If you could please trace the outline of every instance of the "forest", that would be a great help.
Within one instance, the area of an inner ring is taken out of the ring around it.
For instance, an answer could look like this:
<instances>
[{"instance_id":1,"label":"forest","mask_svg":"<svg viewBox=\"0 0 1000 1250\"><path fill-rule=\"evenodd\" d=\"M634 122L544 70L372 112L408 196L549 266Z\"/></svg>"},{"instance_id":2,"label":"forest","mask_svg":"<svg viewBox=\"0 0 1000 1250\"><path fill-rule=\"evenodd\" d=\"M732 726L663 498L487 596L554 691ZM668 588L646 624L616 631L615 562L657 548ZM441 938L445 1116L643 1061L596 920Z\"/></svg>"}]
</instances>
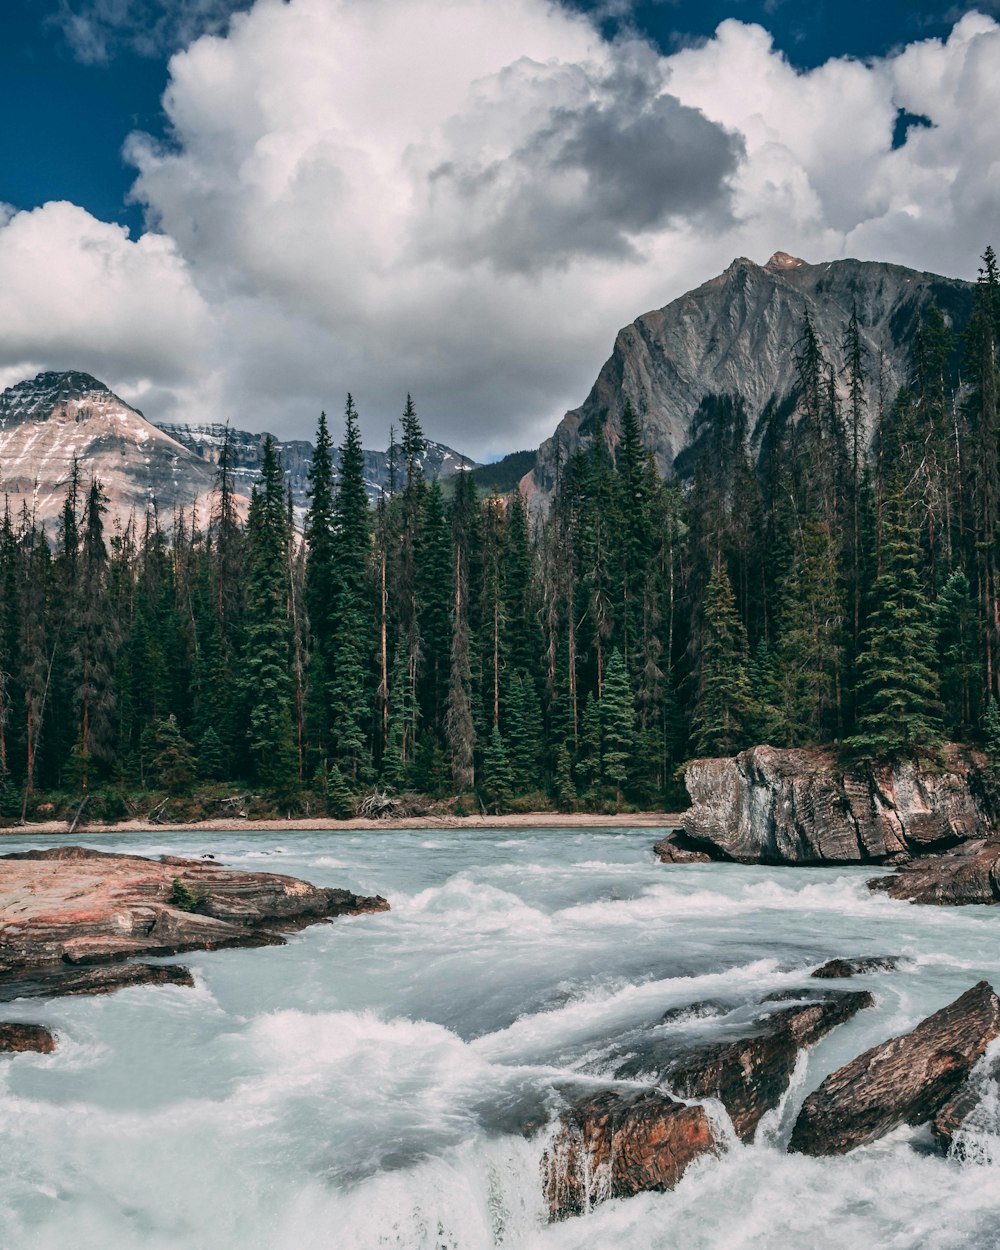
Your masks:
<instances>
[{"instance_id":1,"label":"forest","mask_svg":"<svg viewBox=\"0 0 1000 1250\"><path fill-rule=\"evenodd\" d=\"M335 483L327 418L319 416L305 525L297 528L278 455L270 444L244 521L223 446L211 523L200 529L183 511L166 524L154 511L109 528L101 484L74 470L54 546L25 507L0 521L0 818L8 822L71 809L87 797L91 814L110 818L166 808L209 815L235 800L255 810L347 816L371 793L448 801L455 812L660 806L675 799L684 760L767 742L779 747L832 744L855 766L936 753L945 741L981 743L1000 760L1000 448L997 353L1000 330L1000 275L992 248L983 257L970 321L958 336L931 307L913 340L911 380L887 403L884 362L866 352L856 309L843 326L844 371L837 377L807 316L795 352L797 388L786 400L770 404L752 432L740 401L725 396L703 404L696 438L669 482L659 476L628 405L618 426L598 430L589 449L561 459L550 508L534 519L519 492L482 494L470 473L460 474L449 497L419 469L424 432L409 396L402 417L397 479L373 509L366 498L358 415L348 395Z\"/></svg>"}]
</instances>

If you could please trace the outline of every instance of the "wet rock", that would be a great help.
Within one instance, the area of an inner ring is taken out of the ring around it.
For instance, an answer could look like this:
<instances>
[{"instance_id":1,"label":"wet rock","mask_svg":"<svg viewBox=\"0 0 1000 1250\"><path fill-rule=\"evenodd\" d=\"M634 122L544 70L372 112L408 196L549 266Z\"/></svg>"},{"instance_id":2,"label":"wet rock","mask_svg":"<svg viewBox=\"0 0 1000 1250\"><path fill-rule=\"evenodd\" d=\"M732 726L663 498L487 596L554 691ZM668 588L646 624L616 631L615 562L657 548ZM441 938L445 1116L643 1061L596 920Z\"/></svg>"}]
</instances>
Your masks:
<instances>
[{"instance_id":1,"label":"wet rock","mask_svg":"<svg viewBox=\"0 0 1000 1250\"><path fill-rule=\"evenodd\" d=\"M869 889L889 894L893 898L924 904L948 905L993 904L1000 902L1000 845L978 839L943 855L926 858L899 868L894 874L878 878L868 883Z\"/></svg>"},{"instance_id":2,"label":"wet rock","mask_svg":"<svg viewBox=\"0 0 1000 1250\"><path fill-rule=\"evenodd\" d=\"M949 1149L955 1136L981 1104L986 1082L1000 1083L1000 1058L993 1060L986 1072L977 1072L959 1088L958 1092L941 1107L931 1122L931 1128L935 1139L944 1151Z\"/></svg>"},{"instance_id":3,"label":"wet rock","mask_svg":"<svg viewBox=\"0 0 1000 1250\"><path fill-rule=\"evenodd\" d=\"M55 1048L55 1039L51 1032L42 1025L7 1022L0 1022L0 1052L9 1053L35 1052L42 1053L51 1053Z\"/></svg>"},{"instance_id":4,"label":"wet rock","mask_svg":"<svg viewBox=\"0 0 1000 1250\"><path fill-rule=\"evenodd\" d=\"M661 1191L673 1188L693 1161L718 1149L705 1108L697 1105L689 1106L655 1089L639 1091L606 1090L575 1102L562 1116L558 1134L543 1158L542 1171L551 1220L585 1212L602 1200L632 1196L643 1191Z\"/></svg>"},{"instance_id":5,"label":"wet rock","mask_svg":"<svg viewBox=\"0 0 1000 1250\"><path fill-rule=\"evenodd\" d=\"M668 1024L717 1017L724 1015L732 1008L722 1000L712 999L672 1007L665 1011L661 1017L660 1024Z\"/></svg>"},{"instance_id":6,"label":"wet rock","mask_svg":"<svg viewBox=\"0 0 1000 1250\"><path fill-rule=\"evenodd\" d=\"M381 897L360 897L346 890L318 887L290 876L229 870L211 862L162 857L160 861L72 846L0 856L0 973L23 973L62 962L75 965L115 962L143 955L170 955L186 950L281 944L285 941L279 932L347 914L386 910L389 904Z\"/></svg>"},{"instance_id":7,"label":"wet rock","mask_svg":"<svg viewBox=\"0 0 1000 1250\"><path fill-rule=\"evenodd\" d=\"M805 1101L792 1133L789 1150L812 1155L842 1154L879 1138L902 1124L917 1125L931 1121L956 1094L992 1040L1000 1034L1000 1001L987 981L981 981L955 1001L919 1024L913 1031L876 1046L827 1077Z\"/></svg>"},{"instance_id":8,"label":"wet rock","mask_svg":"<svg viewBox=\"0 0 1000 1250\"><path fill-rule=\"evenodd\" d=\"M901 961L899 956L875 956L873 957L836 958L826 962L810 974L813 978L826 979L848 978L853 976L886 971L893 971L899 967Z\"/></svg>"},{"instance_id":9,"label":"wet rock","mask_svg":"<svg viewBox=\"0 0 1000 1250\"><path fill-rule=\"evenodd\" d=\"M73 967L61 964L48 968L36 968L26 975L22 971L0 974L0 1001L11 1001L17 998L92 995L108 993L121 988L170 985L192 987L194 982L191 972L183 966L166 964L126 963Z\"/></svg>"},{"instance_id":10,"label":"wet rock","mask_svg":"<svg viewBox=\"0 0 1000 1250\"><path fill-rule=\"evenodd\" d=\"M770 1011L756 1023L754 1033L731 1041L712 1042L685 1051L668 1065L664 1079L676 1093L685 1098L717 1097L726 1109L741 1140L750 1141L764 1115L778 1106L791 1080L800 1050L816 1043L825 1034L875 1002L868 992L847 992L828 996L824 1000Z\"/></svg>"},{"instance_id":11,"label":"wet rock","mask_svg":"<svg viewBox=\"0 0 1000 1250\"><path fill-rule=\"evenodd\" d=\"M705 851L686 844L686 839L677 831L673 831L654 845L654 852L661 862L670 863L711 862L711 856Z\"/></svg>"},{"instance_id":12,"label":"wet rock","mask_svg":"<svg viewBox=\"0 0 1000 1250\"><path fill-rule=\"evenodd\" d=\"M732 758L697 760L688 765L684 776L693 807L682 817L685 838L711 855L746 863L813 864L840 862L883 862L952 846L990 831L990 822L979 798L976 755L947 747L943 768L930 771L906 760L866 775L845 772L832 750L778 749L761 745Z\"/></svg>"}]
</instances>

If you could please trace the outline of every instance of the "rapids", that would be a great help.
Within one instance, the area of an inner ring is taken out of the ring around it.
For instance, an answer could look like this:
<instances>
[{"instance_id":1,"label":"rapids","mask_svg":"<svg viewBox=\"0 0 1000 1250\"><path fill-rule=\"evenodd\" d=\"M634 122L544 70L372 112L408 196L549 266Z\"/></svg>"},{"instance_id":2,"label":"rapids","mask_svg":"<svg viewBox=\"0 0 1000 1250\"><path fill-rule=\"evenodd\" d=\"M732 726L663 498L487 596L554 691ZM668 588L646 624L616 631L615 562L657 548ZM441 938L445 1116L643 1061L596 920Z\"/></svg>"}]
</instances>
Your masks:
<instances>
[{"instance_id":1,"label":"rapids","mask_svg":"<svg viewBox=\"0 0 1000 1250\"><path fill-rule=\"evenodd\" d=\"M546 831L194 833L90 838L100 849L215 857L234 866L283 872L390 898L391 912L342 920L292 934L286 947L189 954L197 988L135 988L104 997L1 1004L1 1017L54 1024L61 1044L51 1056L23 1055L0 1061L0 1250L603 1250L993 1250L1000 1242L1000 1093L984 1075L982 1102L946 1159L933 1154L925 1130L907 1130L843 1158L816 1160L782 1153L797 1106L824 1075L874 1043L910 1027L985 976L1000 990L1000 908L918 908L865 890L871 870L658 864L651 853L654 829ZM872 989L878 1004L835 1031L800 1061L786 1104L762 1123L755 1144L695 1164L674 1192L606 1203L582 1218L546 1225L539 1170L547 1132L523 1136L525 1124L544 1125L556 1106L558 1083L600 1077L638 1029L658 1028L712 1035L713 1019L661 1018L665 1010L710 998L735 1011L771 991L807 984L808 971L831 956L905 955L901 969L839 984ZM5 851L66 840L4 838Z\"/></svg>"}]
</instances>

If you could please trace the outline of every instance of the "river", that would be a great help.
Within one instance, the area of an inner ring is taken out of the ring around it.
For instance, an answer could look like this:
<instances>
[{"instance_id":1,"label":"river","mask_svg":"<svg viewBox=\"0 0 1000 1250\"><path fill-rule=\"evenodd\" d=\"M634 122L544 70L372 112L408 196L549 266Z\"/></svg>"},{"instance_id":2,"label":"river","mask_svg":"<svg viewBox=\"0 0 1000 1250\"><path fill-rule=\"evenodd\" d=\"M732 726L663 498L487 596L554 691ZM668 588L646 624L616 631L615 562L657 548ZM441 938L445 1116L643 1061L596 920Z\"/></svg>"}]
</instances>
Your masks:
<instances>
[{"instance_id":1,"label":"river","mask_svg":"<svg viewBox=\"0 0 1000 1250\"><path fill-rule=\"evenodd\" d=\"M392 911L305 929L280 948L186 954L197 988L134 988L103 997L1 1004L2 1017L54 1024L61 1044L51 1056L26 1055L0 1061L0 1248L11 1250L554 1250L993 1250L1000 1242L1000 1102L990 1082L959 1159L936 1156L925 1131L907 1129L843 1158L814 1160L782 1151L798 1102L829 1072L869 1046L910 1027L985 976L1000 989L1000 909L915 907L865 890L871 870L757 868L715 864L661 865L650 852L657 830L505 830L487 831L196 833L90 838L101 849L216 857L241 868L278 871L389 898ZM547 1132L525 1137L519 1129L556 1107L555 1085L602 1075L636 1030L676 1029L700 1038L725 1025L705 1019L658 1024L666 1009L711 998L736 1011L770 992L807 984L809 970L834 955L905 955L900 969L839 984L872 989L878 1003L829 1035L801 1062L785 1107L765 1121L754 1143L696 1163L674 1192L605 1203L586 1216L547 1226L539 1173ZM5 851L66 840L4 838Z\"/></svg>"}]
</instances>

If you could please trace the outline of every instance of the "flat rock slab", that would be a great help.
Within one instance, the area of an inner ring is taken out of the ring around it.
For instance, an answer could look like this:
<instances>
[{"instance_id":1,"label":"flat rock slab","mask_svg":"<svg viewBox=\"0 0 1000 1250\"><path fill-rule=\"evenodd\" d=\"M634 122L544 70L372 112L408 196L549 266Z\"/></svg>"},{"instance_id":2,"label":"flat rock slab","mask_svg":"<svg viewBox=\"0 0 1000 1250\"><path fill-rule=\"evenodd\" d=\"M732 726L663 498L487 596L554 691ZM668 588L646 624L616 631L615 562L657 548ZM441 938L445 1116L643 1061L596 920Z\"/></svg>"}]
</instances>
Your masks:
<instances>
[{"instance_id":1,"label":"flat rock slab","mask_svg":"<svg viewBox=\"0 0 1000 1250\"><path fill-rule=\"evenodd\" d=\"M1000 902L1000 844L978 840L948 853L916 861L899 868L895 873L868 882L869 890L886 893L894 898L924 904L948 905L993 904Z\"/></svg>"},{"instance_id":2,"label":"flat rock slab","mask_svg":"<svg viewBox=\"0 0 1000 1250\"><path fill-rule=\"evenodd\" d=\"M607 1090L578 1100L562 1116L558 1134L542 1160L543 1179L551 1220L584 1213L603 1200L633 1196L641 1192L673 1189L693 1160L718 1149L705 1108L687 1105L658 1090Z\"/></svg>"},{"instance_id":3,"label":"flat rock slab","mask_svg":"<svg viewBox=\"0 0 1000 1250\"><path fill-rule=\"evenodd\" d=\"M834 979L849 978L853 976L897 970L902 960L897 956L872 956L870 957L838 958L829 960L811 973L811 977L821 979Z\"/></svg>"},{"instance_id":4,"label":"flat rock slab","mask_svg":"<svg viewBox=\"0 0 1000 1250\"><path fill-rule=\"evenodd\" d=\"M7 1022L1 1022L0 1027L0 1053L21 1053L26 1052L51 1053L55 1048L55 1039L51 1032L42 1025Z\"/></svg>"},{"instance_id":5,"label":"flat rock slab","mask_svg":"<svg viewBox=\"0 0 1000 1250\"><path fill-rule=\"evenodd\" d=\"M980 982L954 1002L920 1023L912 1032L877 1045L827 1077L806 1099L793 1130L789 1150L812 1155L842 1154L876 1140L903 1124L918 1125L932 1120L957 1093L991 1041L1000 1034L1000 1001L987 981Z\"/></svg>"},{"instance_id":6,"label":"flat rock slab","mask_svg":"<svg viewBox=\"0 0 1000 1250\"><path fill-rule=\"evenodd\" d=\"M164 856L157 860L73 846L0 856L0 973L21 975L60 963L83 965L114 962L145 955L167 955L189 950L284 943L278 930L290 930L335 917L389 909L384 897L361 897L347 890L318 887L290 876L229 870L215 863Z\"/></svg>"},{"instance_id":7,"label":"flat rock slab","mask_svg":"<svg viewBox=\"0 0 1000 1250\"><path fill-rule=\"evenodd\" d=\"M0 974L0 1002L29 997L79 996L103 994L122 988L171 985L191 987L195 984L190 970L180 965L168 964L125 963L74 967L63 964L33 969L27 975L20 971Z\"/></svg>"},{"instance_id":8,"label":"flat rock slab","mask_svg":"<svg viewBox=\"0 0 1000 1250\"><path fill-rule=\"evenodd\" d=\"M772 1010L757 1024L753 1034L730 1041L713 1042L689 1049L668 1065L665 1079L672 1089L684 1098L718 1098L729 1114L736 1132L742 1141L750 1141L764 1115L778 1106L791 1081L800 1049L813 1045L836 1026L849 1020L859 1011L873 1005L874 1000L868 992L842 992L818 1001Z\"/></svg>"}]
</instances>

